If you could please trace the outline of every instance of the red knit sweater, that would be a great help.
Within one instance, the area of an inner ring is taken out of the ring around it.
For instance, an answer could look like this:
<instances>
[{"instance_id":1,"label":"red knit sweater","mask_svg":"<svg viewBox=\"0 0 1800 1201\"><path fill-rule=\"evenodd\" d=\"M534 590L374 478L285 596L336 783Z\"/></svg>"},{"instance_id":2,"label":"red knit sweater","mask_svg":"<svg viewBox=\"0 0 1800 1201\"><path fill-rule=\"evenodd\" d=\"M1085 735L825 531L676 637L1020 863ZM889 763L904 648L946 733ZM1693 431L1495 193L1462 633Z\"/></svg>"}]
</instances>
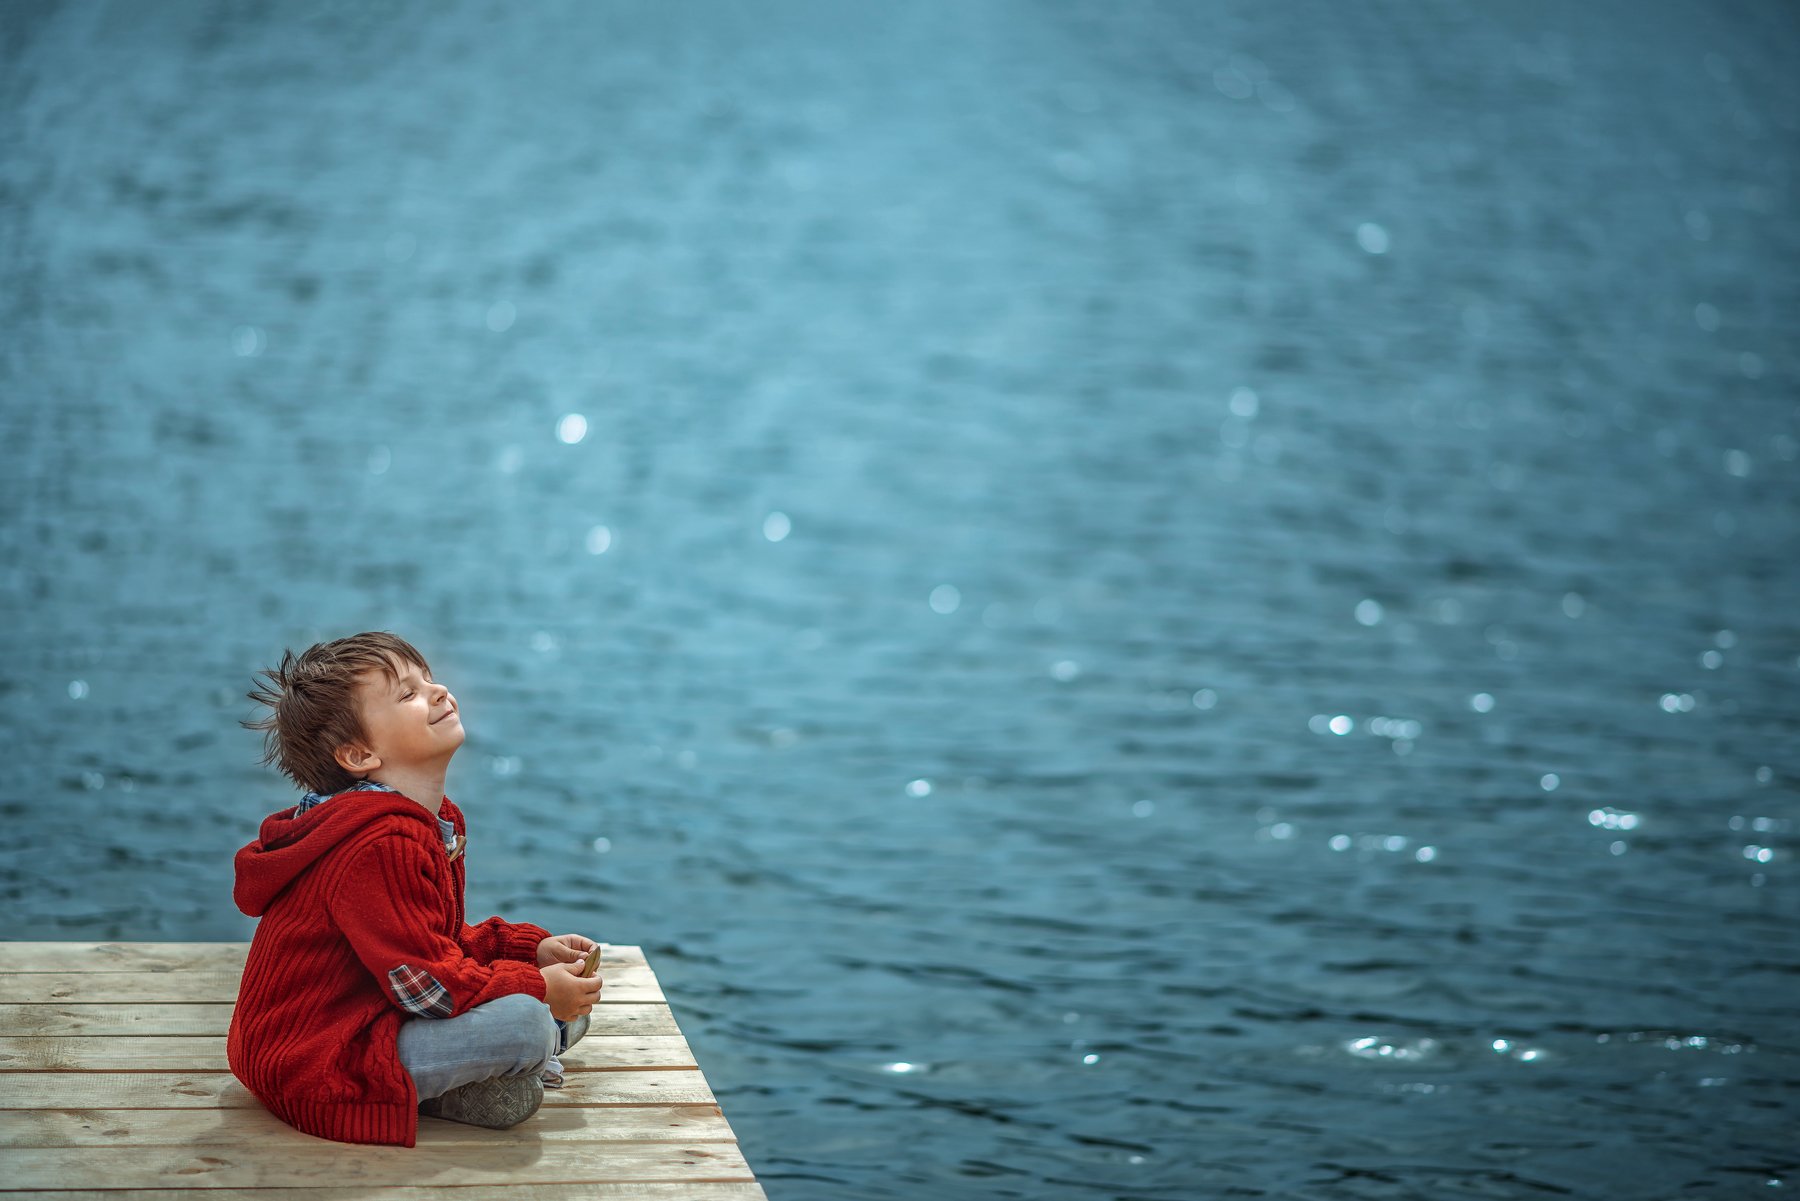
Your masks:
<instances>
[{"instance_id":1,"label":"red knit sweater","mask_svg":"<svg viewBox=\"0 0 1800 1201\"><path fill-rule=\"evenodd\" d=\"M536 963L536 947L549 931L528 923L508 923L495 915L472 927L464 922L464 857L450 861L438 824L422 805L395 792L350 791L295 816L296 806L265 817L258 838L237 851L234 899L243 913L261 918L253 936L229 1030L227 1052L232 1073L277 1117L308 1134L345 1142L415 1146L418 1099L414 1083L397 1056L397 1033L412 1014L402 1008L387 981L427 972L448 991L453 1017L503 995L523 992L543 1000L546 983ZM463 814L446 796L438 811L466 838Z\"/></svg>"}]
</instances>

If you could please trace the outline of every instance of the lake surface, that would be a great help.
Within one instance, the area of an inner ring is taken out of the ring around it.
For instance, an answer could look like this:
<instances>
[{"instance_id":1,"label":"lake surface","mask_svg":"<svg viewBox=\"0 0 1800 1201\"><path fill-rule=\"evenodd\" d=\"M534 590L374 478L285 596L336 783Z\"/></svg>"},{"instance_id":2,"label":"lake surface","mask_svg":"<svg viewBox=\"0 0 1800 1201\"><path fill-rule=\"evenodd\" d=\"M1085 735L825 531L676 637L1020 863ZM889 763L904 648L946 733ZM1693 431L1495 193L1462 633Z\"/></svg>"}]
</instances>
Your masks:
<instances>
[{"instance_id":1,"label":"lake surface","mask_svg":"<svg viewBox=\"0 0 1800 1201\"><path fill-rule=\"evenodd\" d=\"M255 925L231 906L231 853L299 793L258 760L252 673L315 641L388 628L415 642L459 699L469 735L446 784L471 821L469 909L643 947L771 1198L1736 1197L1799 1188L1800 576L1796 11L1786 4L1264 4L1207 4L10 6L0 18L0 712L12 763L1 791L0 916L14 939L248 940Z\"/></svg>"}]
</instances>

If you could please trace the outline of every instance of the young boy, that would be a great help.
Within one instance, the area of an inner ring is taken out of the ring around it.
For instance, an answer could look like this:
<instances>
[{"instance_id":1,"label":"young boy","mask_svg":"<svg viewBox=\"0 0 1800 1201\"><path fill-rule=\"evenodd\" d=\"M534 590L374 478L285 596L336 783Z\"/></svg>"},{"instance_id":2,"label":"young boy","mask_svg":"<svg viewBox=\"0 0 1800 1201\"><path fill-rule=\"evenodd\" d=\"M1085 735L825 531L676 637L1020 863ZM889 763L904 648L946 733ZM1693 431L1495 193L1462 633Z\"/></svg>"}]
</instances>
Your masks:
<instances>
[{"instance_id":1,"label":"young boy","mask_svg":"<svg viewBox=\"0 0 1800 1201\"><path fill-rule=\"evenodd\" d=\"M290 651L250 697L273 711L244 727L267 731L264 759L309 791L299 804L265 817L258 837L236 853L234 899L243 913L259 917L229 1028L228 1061L233 1074L277 1117L308 1134L346 1142L415 1146L419 1114L496 1128L514 1125L538 1110L545 1085L561 1086L560 1054L583 1035L602 981L578 975L593 941L494 916L472 927L463 921L465 818L443 791L447 765L465 737L457 704L412 645L386 632L369 632L313 646L296 659Z\"/></svg>"}]
</instances>

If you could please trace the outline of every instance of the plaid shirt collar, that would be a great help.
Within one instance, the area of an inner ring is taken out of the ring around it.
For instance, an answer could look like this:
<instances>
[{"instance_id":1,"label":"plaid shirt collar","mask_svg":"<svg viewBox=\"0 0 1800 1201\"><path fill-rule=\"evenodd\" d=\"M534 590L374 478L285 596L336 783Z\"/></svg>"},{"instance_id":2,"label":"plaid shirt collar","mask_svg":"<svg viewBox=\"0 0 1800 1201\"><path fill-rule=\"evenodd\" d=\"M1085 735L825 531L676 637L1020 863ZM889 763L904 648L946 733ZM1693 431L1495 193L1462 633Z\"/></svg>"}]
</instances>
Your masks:
<instances>
[{"instance_id":1,"label":"plaid shirt collar","mask_svg":"<svg viewBox=\"0 0 1800 1201\"><path fill-rule=\"evenodd\" d=\"M339 794L308 791L298 804L294 813L295 817ZM458 845L453 822L434 816L445 842L446 850L454 854ZM397 790L373 780L363 780L343 791L380 791L398 793Z\"/></svg>"}]
</instances>

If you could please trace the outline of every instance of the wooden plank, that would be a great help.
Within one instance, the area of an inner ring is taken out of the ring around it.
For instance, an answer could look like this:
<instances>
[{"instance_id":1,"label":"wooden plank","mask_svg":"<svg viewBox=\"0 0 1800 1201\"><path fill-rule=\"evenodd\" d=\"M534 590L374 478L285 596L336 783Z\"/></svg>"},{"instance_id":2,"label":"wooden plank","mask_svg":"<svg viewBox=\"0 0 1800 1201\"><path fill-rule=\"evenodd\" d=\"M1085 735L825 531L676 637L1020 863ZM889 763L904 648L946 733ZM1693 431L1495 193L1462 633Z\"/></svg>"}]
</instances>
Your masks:
<instances>
[{"instance_id":1,"label":"wooden plank","mask_svg":"<svg viewBox=\"0 0 1800 1201\"><path fill-rule=\"evenodd\" d=\"M47 1036L134 1037L142 1035L224 1035L228 1030L234 1003L62 1004L0 1004L0 1035L42 1037Z\"/></svg>"},{"instance_id":2,"label":"wooden plank","mask_svg":"<svg viewBox=\"0 0 1800 1201\"><path fill-rule=\"evenodd\" d=\"M249 942L93 942L22 941L0 943L0 972L65 972L92 970L164 971L226 966L242 968L250 946Z\"/></svg>"},{"instance_id":3,"label":"wooden plank","mask_svg":"<svg viewBox=\"0 0 1800 1201\"><path fill-rule=\"evenodd\" d=\"M218 967L170 972L0 972L0 1003L17 1004L82 1002L101 1004L157 1002L236 1002L241 968Z\"/></svg>"},{"instance_id":4,"label":"wooden plank","mask_svg":"<svg viewBox=\"0 0 1800 1201\"><path fill-rule=\"evenodd\" d=\"M574 1070L567 1074L563 1089L546 1091L544 1108L567 1106L612 1106L632 1104L670 1104L717 1103L703 1072L696 1068L688 1071L649 1071L589 1072Z\"/></svg>"},{"instance_id":5,"label":"wooden plank","mask_svg":"<svg viewBox=\"0 0 1800 1201\"><path fill-rule=\"evenodd\" d=\"M228 1072L0 1072L0 1110L55 1108L91 1109L226 1108L261 1107L261 1103ZM571 1106L717 1104L703 1073L695 1068L671 1070L569 1071L564 1088L546 1091L545 1108ZM586 1048L586 1040L570 1053L573 1070L573 1057Z\"/></svg>"},{"instance_id":6,"label":"wooden plank","mask_svg":"<svg viewBox=\"0 0 1800 1201\"><path fill-rule=\"evenodd\" d=\"M145 1003L236 1003L242 966L217 965L158 972L111 971L107 970L0 972L0 1004L88 1003L95 1004ZM604 982L601 1003L667 1003L660 987L648 965L603 965L599 973Z\"/></svg>"},{"instance_id":7,"label":"wooden plank","mask_svg":"<svg viewBox=\"0 0 1800 1201\"><path fill-rule=\"evenodd\" d=\"M600 1141L561 1143L549 1154L532 1138L518 1138L490 1146L434 1145L426 1155L413 1148L308 1140L308 1145L179 1147L158 1145L85 1147L73 1155L65 1148L11 1148L6 1153L6 1184L21 1189L181 1188L199 1189L356 1184L365 1188L427 1185L441 1189L459 1187L647 1181L755 1181L736 1143Z\"/></svg>"},{"instance_id":8,"label":"wooden plank","mask_svg":"<svg viewBox=\"0 0 1800 1201\"><path fill-rule=\"evenodd\" d=\"M623 1183L523 1184L484 1188L479 1193L449 1194L453 1198L469 1197L470 1201L498 1197L508 1201L768 1201L760 1186L750 1182L627 1182ZM274 1188L255 1189L210 1189L202 1194L187 1190L142 1190L6 1192L6 1201L371 1201L372 1191L362 1187ZM387 1187L380 1191L380 1201L437 1201L446 1195L438 1185Z\"/></svg>"},{"instance_id":9,"label":"wooden plank","mask_svg":"<svg viewBox=\"0 0 1800 1201\"><path fill-rule=\"evenodd\" d=\"M224 1037L228 1032L233 1005L224 1003L178 1002L134 1004L0 1004L0 1035L41 1037L172 1036L210 1035ZM677 1035L681 1033L667 1004L611 1002L596 1006L590 1017L589 1037L624 1035Z\"/></svg>"},{"instance_id":10,"label":"wooden plank","mask_svg":"<svg viewBox=\"0 0 1800 1201\"><path fill-rule=\"evenodd\" d=\"M133 971L137 972L215 969L223 967L243 968L250 944L245 942L64 942L20 941L0 943L0 972L75 972L91 970ZM641 945L608 943L603 965L645 966L647 961Z\"/></svg>"},{"instance_id":11,"label":"wooden plank","mask_svg":"<svg viewBox=\"0 0 1800 1201\"><path fill-rule=\"evenodd\" d=\"M0 1037L0 1072L171 1072L229 1072L225 1038L213 1036L148 1036L123 1038ZM595 1036L591 1033L561 1058L565 1072L689 1068L697 1067L690 1047L680 1034L660 1036Z\"/></svg>"},{"instance_id":12,"label":"wooden plank","mask_svg":"<svg viewBox=\"0 0 1800 1201\"><path fill-rule=\"evenodd\" d=\"M317 1149L320 1141L288 1126L262 1108L225 1109L54 1109L14 1112L0 1126L0 1147L187 1146L235 1145L264 1147L301 1146ZM735 1136L717 1105L665 1106L647 1105L605 1108L565 1107L541 1110L531 1119L530 1138L551 1143L618 1141L736 1142ZM519 1141L518 1129L493 1130L440 1120L420 1119L418 1143L422 1146L494 1146Z\"/></svg>"}]
</instances>

